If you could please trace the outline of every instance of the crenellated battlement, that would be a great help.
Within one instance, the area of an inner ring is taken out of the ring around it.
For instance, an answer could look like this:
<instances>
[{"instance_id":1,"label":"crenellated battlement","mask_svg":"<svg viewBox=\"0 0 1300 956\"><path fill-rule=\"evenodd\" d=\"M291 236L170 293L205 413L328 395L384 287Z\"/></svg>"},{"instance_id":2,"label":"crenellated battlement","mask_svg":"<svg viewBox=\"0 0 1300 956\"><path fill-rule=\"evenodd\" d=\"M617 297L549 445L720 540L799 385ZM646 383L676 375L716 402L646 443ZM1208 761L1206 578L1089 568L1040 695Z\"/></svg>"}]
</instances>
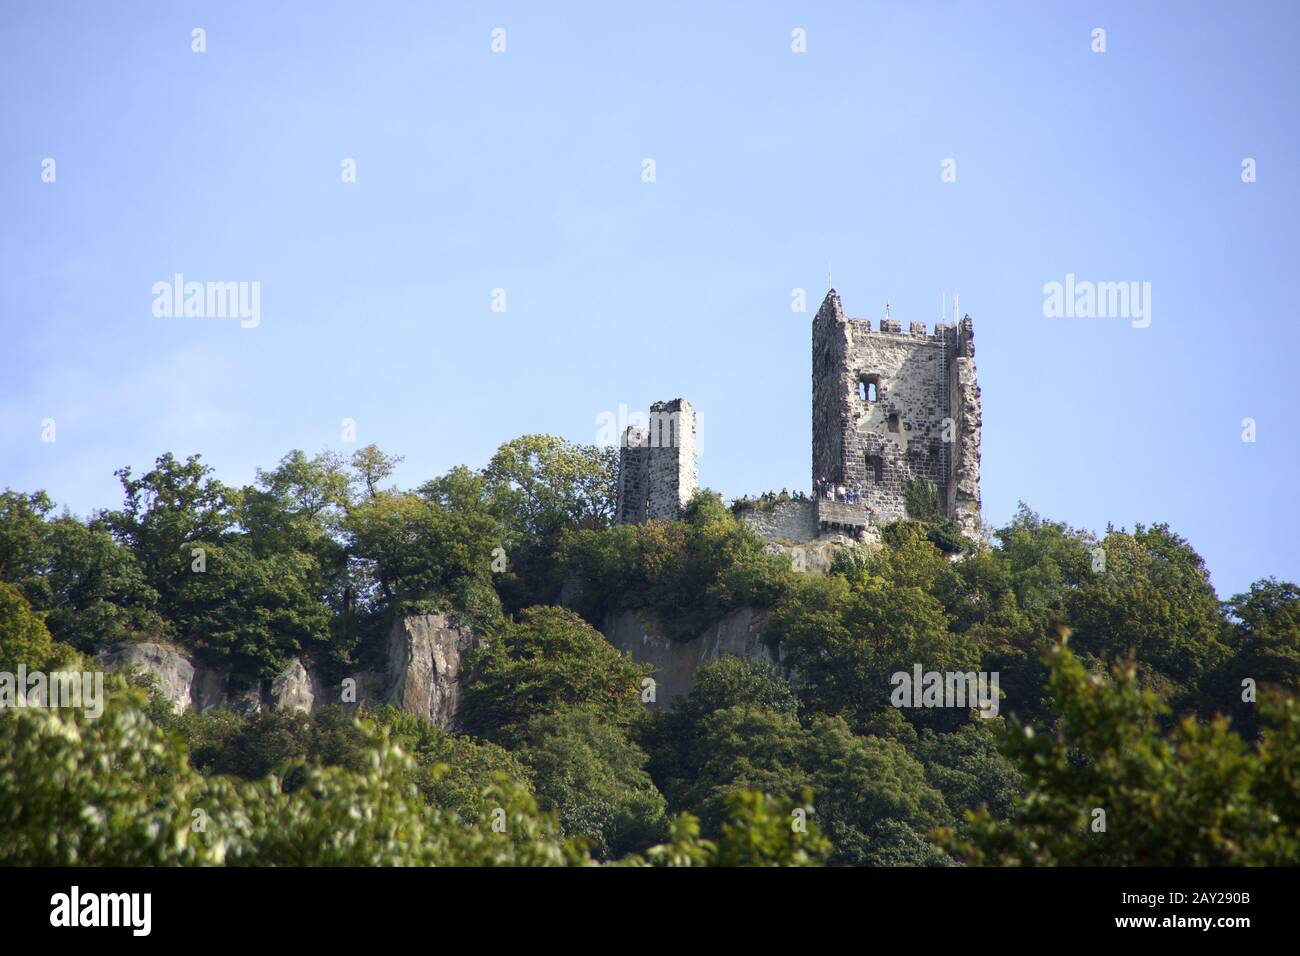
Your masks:
<instances>
[{"instance_id":1,"label":"crenellated battlement","mask_svg":"<svg viewBox=\"0 0 1300 956\"><path fill-rule=\"evenodd\" d=\"M873 328L873 320L854 317L841 316L839 320L848 324L856 335L899 335L909 339L918 338L951 345L958 345L962 337L970 338L974 333L970 317L968 314L959 324L936 323L931 334L925 322L909 321L907 331L903 330L901 321L886 317L879 320Z\"/></svg>"}]
</instances>

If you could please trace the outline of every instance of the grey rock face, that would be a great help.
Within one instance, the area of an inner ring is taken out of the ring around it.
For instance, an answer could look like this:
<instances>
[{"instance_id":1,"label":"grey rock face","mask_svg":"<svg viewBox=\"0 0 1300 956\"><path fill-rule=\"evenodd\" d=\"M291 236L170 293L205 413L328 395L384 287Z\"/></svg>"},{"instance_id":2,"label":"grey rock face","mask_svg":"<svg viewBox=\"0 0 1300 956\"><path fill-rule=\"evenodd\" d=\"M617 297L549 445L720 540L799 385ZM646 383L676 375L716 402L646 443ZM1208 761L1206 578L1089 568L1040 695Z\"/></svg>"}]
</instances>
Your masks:
<instances>
[{"instance_id":1,"label":"grey rock face","mask_svg":"<svg viewBox=\"0 0 1300 956\"><path fill-rule=\"evenodd\" d=\"M229 677L226 673L201 666L195 668L195 676L190 689L190 705L195 712L203 714L222 707L231 707L232 695Z\"/></svg>"},{"instance_id":2,"label":"grey rock face","mask_svg":"<svg viewBox=\"0 0 1300 956\"><path fill-rule=\"evenodd\" d=\"M425 717L441 729L453 727L460 700L459 675L463 656L473 647L473 632L452 625L444 614L410 616L395 623L389 638L386 701L399 709Z\"/></svg>"},{"instance_id":3,"label":"grey rock face","mask_svg":"<svg viewBox=\"0 0 1300 956\"><path fill-rule=\"evenodd\" d=\"M383 673L361 672L351 677L352 684L326 685L296 657L267 685L238 688L226 673L194 664L186 652L158 643L125 644L100 656L106 671L132 667L155 675L162 691L178 713L191 709L202 715L222 707L249 717L263 711L313 713L332 703L351 709L364 704L389 704L424 717L445 730L454 725L459 704L461 659L475 643L472 631L452 625L444 614L410 617L397 622L390 633L387 666Z\"/></svg>"},{"instance_id":4,"label":"grey rock face","mask_svg":"<svg viewBox=\"0 0 1300 956\"><path fill-rule=\"evenodd\" d=\"M257 714L268 708L260 686L252 686L242 690L232 691L221 706L234 711L245 717L250 717Z\"/></svg>"},{"instance_id":5,"label":"grey rock face","mask_svg":"<svg viewBox=\"0 0 1300 956\"><path fill-rule=\"evenodd\" d=\"M105 670L136 669L157 677L160 691L179 714L191 707L191 690L195 675L195 669L190 659L180 651L168 645L157 643L137 643L124 645L100 655L99 660Z\"/></svg>"},{"instance_id":6,"label":"grey rock face","mask_svg":"<svg viewBox=\"0 0 1300 956\"><path fill-rule=\"evenodd\" d=\"M317 707L333 702L349 710L362 706L378 705L383 706L386 700L386 677L384 673L368 671L352 675L337 687L323 688L316 698ZM351 685L345 684L348 680L353 681Z\"/></svg>"},{"instance_id":7,"label":"grey rock face","mask_svg":"<svg viewBox=\"0 0 1300 956\"><path fill-rule=\"evenodd\" d=\"M277 676L271 685L271 705L273 710L311 713L315 708L317 693L314 680L298 658L294 658L281 674Z\"/></svg>"},{"instance_id":8,"label":"grey rock face","mask_svg":"<svg viewBox=\"0 0 1300 956\"><path fill-rule=\"evenodd\" d=\"M686 696L692 687L695 673L705 662L726 655L749 657L776 668L780 662L760 639L767 619L766 613L745 607L729 613L695 639L680 642L669 640L660 633L652 620L633 611L625 611L612 615L605 623L603 632L607 640L638 663L648 663L654 667L655 700L652 706L657 709L674 707L675 698Z\"/></svg>"}]
</instances>

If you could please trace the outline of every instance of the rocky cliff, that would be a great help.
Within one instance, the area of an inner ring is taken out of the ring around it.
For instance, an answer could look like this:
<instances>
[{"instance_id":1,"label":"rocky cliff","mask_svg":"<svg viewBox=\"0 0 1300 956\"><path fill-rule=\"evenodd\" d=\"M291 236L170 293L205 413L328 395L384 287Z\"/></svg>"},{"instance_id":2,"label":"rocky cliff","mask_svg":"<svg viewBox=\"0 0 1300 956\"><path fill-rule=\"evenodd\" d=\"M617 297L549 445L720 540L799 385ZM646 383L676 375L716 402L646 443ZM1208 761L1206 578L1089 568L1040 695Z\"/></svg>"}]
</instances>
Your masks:
<instances>
[{"instance_id":1,"label":"rocky cliff","mask_svg":"<svg viewBox=\"0 0 1300 956\"><path fill-rule=\"evenodd\" d=\"M453 624L444 613L409 617L396 621L388 633L385 667L380 671L357 672L338 684L327 684L296 657L274 679L253 687L240 687L225 673L197 664L187 651L162 643L125 644L99 656L105 670L134 669L153 675L163 695L179 713L190 710L203 714L222 707L248 716L263 711L313 713L331 703L351 710L361 705L388 705L425 718L442 729L455 729L461 696L462 661L475 644L473 631ZM662 635L652 617L628 610L610 615L602 631L609 642L636 661L653 665L656 684L653 708L673 707L674 699L688 694L701 664L725 655L747 656L777 668L780 659L761 639L767 614L745 606L726 615L693 640L672 641Z\"/></svg>"},{"instance_id":2,"label":"rocky cliff","mask_svg":"<svg viewBox=\"0 0 1300 956\"><path fill-rule=\"evenodd\" d=\"M253 687L239 688L226 673L196 664L188 652L163 643L137 643L122 645L99 656L106 671L133 668L155 676L163 696L180 712L192 710L202 714L223 707L247 715L264 710L314 712L331 703L350 709L362 704L389 705L426 718L445 730L454 727L460 696L459 678L462 659L474 644L471 630L453 625L444 613L408 617L395 622L389 633L386 651L387 665L382 673L360 672L337 684L326 685L296 657L272 680Z\"/></svg>"},{"instance_id":3,"label":"rocky cliff","mask_svg":"<svg viewBox=\"0 0 1300 956\"><path fill-rule=\"evenodd\" d=\"M423 716L444 729L454 725L460 701L460 675L462 658L473 648L474 636L470 630L453 626L443 614L408 617L396 623L390 633L388 648L384 701L402 710Z\"/></svg>"},{"instance_id":4,"label":"rocky cliff","mask_svg":"<svg viewBox=\"0 0 1300 956\"><path fill-rule=\"evenodd\" d=\"M780 658L760 639L767 620L767 613L743 606L726 615L693 640L673 642L661 634L652 618L634 611L623 611L612 615L604 622L603 633L613 645L639 663L648 663L654 667L655 693L654 708L672 708L675 698L685 696L690 690L699 667L708 661L726 655L749 657L776 668Z\"/></svg>"}]
</instances>

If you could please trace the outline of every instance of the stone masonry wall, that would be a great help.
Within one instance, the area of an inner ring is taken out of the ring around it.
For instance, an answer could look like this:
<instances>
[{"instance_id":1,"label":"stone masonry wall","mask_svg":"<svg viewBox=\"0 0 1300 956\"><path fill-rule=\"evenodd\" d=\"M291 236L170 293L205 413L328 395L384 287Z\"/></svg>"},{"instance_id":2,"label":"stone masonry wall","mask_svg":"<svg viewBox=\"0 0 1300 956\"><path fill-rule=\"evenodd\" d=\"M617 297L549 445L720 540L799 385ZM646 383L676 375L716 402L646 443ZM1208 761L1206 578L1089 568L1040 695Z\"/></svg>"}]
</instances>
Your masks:
<instances>
[{"instance_id":1,"label":"stone masonry wall","mask_svg":"<svg viewBox=\"0 0 1300 956\"><path fill-rule=\"evenodd\" d=\"M740 518L761 537L769 541L779 541L805 542L813 540L819 534L815 502L811 500L780 502L765 508L755 507L740 512Z\"/></svg>"},{"instance_id":2,"label":"stone masonry wall","mask_svg":"<svg viewBox=\"0 0 1300 956\"><path fill-rule=\"evenodd\" d=\"M981 502L979 484L980 470L982 415L974 358L973 322L967 315L959 325L957 354L951 363L949 390L952 416L957 426L957 441L951 450L945 512L953 518L966 536L975 537L979 531Z\"/></svg>"},{"instance_id":3,"label":"stone masonry wall","mask_svg":"<svg viewBox=\"0 0 1300 956\"><path fill-rule=\"evenodd\" d=\"M906 517L906 492L909 482L919 478L934 483L941 509L970 537L978 534L980 506L979 480L981 425L980 394L974 361L973 323L968 315L957 325L936 324L931 335L923 323L912 322L905 333L900 322L885 317L873 331L871 321L846 317L835 289L830 290L814 318L812 340L812 491L820 479L859 490L864 520L840 524L854 527ZM676 519L698 487L695 413L688 401L679 399L652 404L649 429L627 428L620 448L617 519L621 524ZM777 515L752 514L745 519L769 539L812 540L826 523L795 506Z\"/></svg>"},{"instance_id":4,"label":"stone masonry wall","mask_svg":"<svg viewBox=\"0 0 1300 956\"><path fill-rule=\"evenodd\" d=\"M649 519L672 520L680 517L682 510L698 488L695 411L684 398L652 404L648 429L633 427L626 429L621 442L616 515L618 523L641 523Z\"/></svg>"},{"instance_id":5,"label":"stone masonry wall","mask_svg":"<svg viewBox=\"0 0 1300 956\"><path fill-rule=\"evenodd\" d=\"M665 402L651 404L650 418L648 518L653 519L672 520L680 517L682 510L698 488L695 418L694 408L684 398Z\"/></svg>"},{"instance_id":6,"label":"stone masonry wall","mask_svg":"<svg viewBox=\"0 0 1300 956\"><path fill-rule=\"evenodd\" d=\"M860 486L863 500L882 521L906 517L905 494L907 482L920 477L934 482L946 513L968 524L978 520L979 395L973 361L973 334L968 316L960 328L939 324L929 336L923 323L911 323L906 333L898 321L883 319L875 332L869 321L845 317L837 294L831 289L813 322L813 479L823 478L848 487ZM874 398L862 396L873 385ZM943 441L946 427L953 441Z\"/></svg>"},{"instance_id":7,"label":"stone masonry wall","mask_svg":"<svg viewBox=\"0 0 1300 956\"><path fill-rule=\"evenodd\" d=\"M812 356L812 461L811 491L821 477L837 481L843 452L843 433L841 411L844 397L838 371L844 366L847 340L839 298L833 291L826 297L814 318Z\"/></svg>"},{"instance_id":8,"label":"stone masonry wall","mask_svg":"<svg viewBox=\"0 0 1300 956\"><path fill-rule=\"evenodd\" d=\"M617 523L641 523L646 520L649 495L648 446L649 434L645 429L628 426L621 440L616 510Z\"/></svg>"}]
</instances>

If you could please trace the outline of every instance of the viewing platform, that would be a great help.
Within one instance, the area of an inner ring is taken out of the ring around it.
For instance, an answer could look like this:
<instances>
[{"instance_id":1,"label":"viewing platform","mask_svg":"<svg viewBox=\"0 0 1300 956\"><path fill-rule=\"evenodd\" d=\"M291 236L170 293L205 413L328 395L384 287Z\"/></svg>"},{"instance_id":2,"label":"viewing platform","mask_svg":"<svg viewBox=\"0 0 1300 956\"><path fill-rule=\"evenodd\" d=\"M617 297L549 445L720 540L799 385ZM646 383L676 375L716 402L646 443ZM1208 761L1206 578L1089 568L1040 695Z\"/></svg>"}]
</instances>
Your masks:
<instances>
[{"instance_id":1,"label":"viewing platform","mask_svg":"<svg viewBox=\"0 0 1300 956\"><path fill-rule=\"evenodd\" d=\"M821 497L816 499L816 519L820 528L827 531L841 531L845 533L856 534L874 523L874 516L862 501L852 503L827 499Z\"/></svg>"}]
</instances>

